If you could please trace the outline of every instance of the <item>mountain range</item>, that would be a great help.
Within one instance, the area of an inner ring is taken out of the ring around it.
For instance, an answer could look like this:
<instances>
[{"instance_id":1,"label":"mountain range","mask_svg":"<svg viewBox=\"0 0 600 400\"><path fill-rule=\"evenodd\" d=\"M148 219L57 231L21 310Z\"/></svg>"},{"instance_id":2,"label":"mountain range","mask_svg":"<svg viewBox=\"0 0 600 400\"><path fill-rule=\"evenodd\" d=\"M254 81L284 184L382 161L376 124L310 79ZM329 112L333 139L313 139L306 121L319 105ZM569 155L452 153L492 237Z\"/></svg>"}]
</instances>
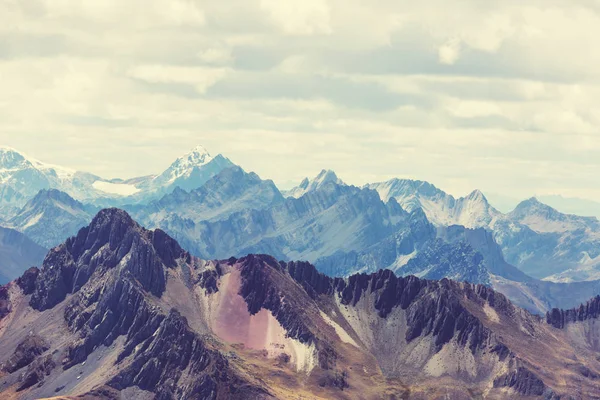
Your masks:
<instances>
[{"instance_id":1,"label":"mountain range","mask_svg":"<svg viewBox=\"0 0 600 400\"><path fill-rule=\"evenodd\" d=\"M504 214L494 208L480 191L475 191L466 197L457 199L426 182L395 179L385 182L367 185L378 192L384 201L394 198L408 211L418 208L422 209L430 221L438 226L461 225L470 228L485 228L493 232L495 240L499 243L507 261L533 277L557 282L590 281L600 279L600 223L597 218L564 214L534 198L527 199L518 204L514 210Z\"/></svg>"},{"instance_id":2,"label":"mountain range","mask_svg":"<svg viewBox=\"0 0 600 400\"><path fill-rule=\"evenodd\" d=\"M398 277L390 269L338 278L324 275L308 262L278 261L272 256L251 254L240 258L208 261L192 256L164 231L143 229L122 209L104 209L75 236L50 251L40 268L29 268L20 278L0 288L0 392L5 398L172 399L281 399L288 398L341 399L472 399L548 399L600 397L599 332L600 296L574 309L552 309L542 317L530 314L487 286L449 280L425 280L414 276Z\"/></svg>"},{"instance_id":3,"label":"mountain range","mask_svg":"<svg viewBox=\"0 0 600 400\"><path fill-rule=\"evenodd\" d=\"M200 146L176 160L162 174L126 180L96 180L86 187L90 180L74 180L75 176L93 176L85 173L68 174L58 167L50 167L11 150L3 150L3 190L16 192L24 202L20 207L4 208L1 225L21 232L42 247L52 248L78 232L102 207L117 206L127 211L146 228L164 230L194 255L206 259L222 259L256 253L270 254L281 260L304 260L313 263L320 271L332 276L349 276L355 273L371 273L387 268L402 276L413 275L428 279L448 278L486 285L504 293L518 305L534 312L543 313L554 307L571 308L600 292L597 258L599 223L595 218L562 214L534 199L524 201L507 214L497 211L479 190L457 199L426 182L399 179L357 187L345 184L333 171L323 170L313 179L304 179L298 187L283 192L271 181L245 171L222 155L212 156ZM42 176L62 176L60 181L44 180L45 187L33 194L24 190L31 174ZM114 193L98 192L98 187Z\"/></svg>"},{"instance_id":4,"label":"mountain range","mask_svg":"<svg viewBox=\"0 0 600 400\"><path fill-rule=\"evenodd\" d=\"M223 169L234 165L220 154L213 158L202 146L198 146L188 153L174 161L166 170L159 174L129 179L103 179L93 174L44 163L29 157L11 148L0 146L0 209L12 209L21 207L41 190L48 189L56 189L66 193L78 201L100 205L146 202L160 197L178 187L185 189L197 188Z\"/></svg>"}]
</instances>

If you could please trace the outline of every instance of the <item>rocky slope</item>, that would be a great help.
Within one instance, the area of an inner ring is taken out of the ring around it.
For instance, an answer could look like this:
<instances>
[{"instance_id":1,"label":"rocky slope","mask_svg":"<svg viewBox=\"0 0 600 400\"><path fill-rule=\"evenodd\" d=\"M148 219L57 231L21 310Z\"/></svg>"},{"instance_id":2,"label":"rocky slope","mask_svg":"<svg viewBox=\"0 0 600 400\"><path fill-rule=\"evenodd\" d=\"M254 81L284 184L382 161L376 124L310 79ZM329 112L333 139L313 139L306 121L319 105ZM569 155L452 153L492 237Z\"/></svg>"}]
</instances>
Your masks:
<instances>
[{"instance_id":1,"label":"rocky slope","mask_svg":"<svg viewBox=\"0 0 600 400\"><path fill-rule=\"evenodd\" d=\"M171 193L147 205L129 206L124 207L141 223L148 228L168 226L182 220L199 221L205 220L209 221L227 218L232 214L247 209L265 209L283 201L283 197L272 181L263 180L254 173L247 173L237 166L224 169L201 186L188 192L178 187Z\"/></svg>"},{"instance_id":2,"label":"rocky slope","mask_svg":"<svg viewBox=\"0 0 600 400\"><path fill-rule=\"evenodd\" d=\"M430 279L448 278L489 285L505 293L520 306L542 314L553 307L571 307L599 293L600 284L596 282L567 285L546 283L533 279L505 261L501 250L490 233L484 229L466 229L462 226L436 227L430 223L422 209L418 207L408 214L392 198L386 205L374 191L343 185L330 181L312 189L299 198L290 197L283 199L271 181L265 181L236 167L224 170L198 189L188 192L179 189L148 206L134 206L126 208L145 226L164 230L174 237L195 255L211 259L241 256L251 253L270 253L283 260L302 259L313 262L319 270L331 276L346 276L358 272L373 272L386 267L402 275L413 275Z\"/></svg>"},{"instance_id":3,"label":"rocky slope","mask_svg":"<svg viewBox=\"0 0 600 400\"><path fill-rule=\"evenodd\" d=\"M582 217L573 215L563 214L533 198L522 202L511 212L491 226L495 233L495 237L502 246L508 260L530 275L554 281L561 282L592 280L600 278L600 222L594 217Z\"/></svg>"},{"instance_id":4,"label":"rocky slope","mask_svg":"<svg viewBox=\"0 0 600 400\"><path fill-rule=\"evenodd\" d=\"M31 399L58 396L109 398L207 399L264 398L368 399L391 398L431 399L454 398L592 398L600 396L600 364L591 345L555 323L529 314L486 286L444 280L434 281L412 277L400 278L390 270L331 279L306 262L280 262L269 256L252 256L207 262L191 256L164 232L144 230L122 210L102 210L87 228L48 254L41 269L30 269L18 280L0 288L0 389L3 398ZM590 322L590 334L596 335L594 306L588 306L584 321Z\"/></svg>"},{"instance_id":5,"label":"rocky slope","mask_svg":"<svg viewBox=\"0 0 600 400\"><path fill-rule=\"evenodd\" d=\"M23 233L42 246L50 248L61 243L69 237L75 235L79 229L88 224L98 210L96 207L84 204L74 199L65 193L54 189L42 190L32 199L12 218L8 222L13 228Z\"/></svg>"},{"instance_id":6,"label":"rocky slope","mask_svg":"<svg viewBox=\"0 0 600 400\"><path fill-rule=\"evenodd\" d=\"M493 231L495 239L500 245L507 261L533 277L558 282L591 281L600 279L600 222L594 217L583 217L561 213L533 198L523 201L511 213L503 214L492 207L480 191L475 191L466 197L457 199L428 183L420 181L394 179L390 181L366 185L378 192L384 201L394 197L401 206L409 211L419 208L423 210L431 222L438 226L462 225L469 228L485 228Z\"/></svg>"},{"instance_id":7,"label":"rocky slope","mask_svg":"<svg viewBox=\"0 0 600 400\"><path fill-rule=\"evenodd\" d=\"M392 198L396 199L403 208L409 211L419 208L423 210L432 223L439 226L461 225L470 228L486 227L502 214L491 206L483 194L477 189L465 197L457 198L444 192L428 182L403 179L393 179L385 182L369 184L365 186L377 191L384 202Z\"/></svg>"},{"instance_id":8,"label":"rocky slope","mask_svg":"<svg viewBox=\"0 0 600 400\"><path fill-rule=\"evenodd\" d=\"M19 277L25 270L33 266L40 266L47 251L48 250L36 244L26 236L12 229L0 227L0 284L4 284Z\"/></svg>"}]
</instances>

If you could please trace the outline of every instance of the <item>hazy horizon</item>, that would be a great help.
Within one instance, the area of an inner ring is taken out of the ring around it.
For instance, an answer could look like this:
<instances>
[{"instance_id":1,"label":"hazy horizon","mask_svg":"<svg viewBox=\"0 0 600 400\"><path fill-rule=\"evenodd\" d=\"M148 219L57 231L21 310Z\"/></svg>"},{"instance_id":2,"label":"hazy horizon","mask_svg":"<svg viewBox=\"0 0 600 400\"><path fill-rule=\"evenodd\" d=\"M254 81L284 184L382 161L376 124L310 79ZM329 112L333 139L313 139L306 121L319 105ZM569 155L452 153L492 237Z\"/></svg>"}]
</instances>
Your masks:
<instances>
[{"instance_id":1,"label":"hazy horizon","mask_svg":"<svg viewBox=\"0 0 600 400\"><path fill-rule=\"evenodd\" d=\"M455 3L451 17L440 2L382 2L366 5L361 2L248 0L225 4L188 0L159 1L141 9L134 0L85 3L70 1L31 0L2 2L0 10L8 22L0 32L0 73L4 94L0 106L0 142L41 160L111 178L124 178L155 173L199 143L213 154L222 153L237 164L288 188L324 169L333 169L343 180L356 185L398 177L425 180L454 195L463 196L475 189L513 199L554 195L592 200L600 199L600 188L595 184L600 167L599 101L600 75L596 67L600 54L590 32L600 30L600 15L593 3L564 1L490 4L473 1Z\"/></svg>"}]
</instances>

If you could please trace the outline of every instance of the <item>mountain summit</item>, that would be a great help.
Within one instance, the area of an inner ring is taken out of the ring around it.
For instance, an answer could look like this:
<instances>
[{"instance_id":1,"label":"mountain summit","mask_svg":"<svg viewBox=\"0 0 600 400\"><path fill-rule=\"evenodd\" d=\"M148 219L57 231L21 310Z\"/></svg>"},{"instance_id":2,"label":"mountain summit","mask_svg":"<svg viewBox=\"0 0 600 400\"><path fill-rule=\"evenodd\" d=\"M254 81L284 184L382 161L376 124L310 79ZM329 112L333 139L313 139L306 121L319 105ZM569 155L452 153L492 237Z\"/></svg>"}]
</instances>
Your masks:
<instances>
[{"instance_id":1,"label":"mountain summit","mask_svg":"<svg viewBox=\"0 0 600 400\"><path fill-rule=\"evenodd\" d=\"M339 179L333 170L327 170L323 169L316 177L311 180L309 178L305 178L300 184L300 185L286 192L285 193L286 197L290 197L299 198L306 194L306 193L314 191L320 188L327 183L332 182L338 185L346 185L341 179Z\"/></svg>"},{"instance_id":2,"label":"mountain summit","mask_svg":"<svg viewBox=\"0 0 600 400\"><path fill-rule=\"evenodd\" d=\"M427 182L404 179L393 179L389 181L365 185L371 189L376 190L385 202L394 197L404 209L410 212L417 208L421 208L426 213L427 217L435 226L449 226L455 224L462 225L468 228L477 228L487 226L495 220L501 213L491 206L482 192L477 189L465 197L456 198Z\"/></svg>"},{"instance_id":3,"label":"mountain summit","mask_svg":"<svg viewBox=\"0 0 600 400\"><path fill-rule=\"evenodd\" d=\"M90 174L78 172L70 169L44 163L29 157L11 148L1 147L0 152L0 184L2 188L0 202L9 202L20 208L29 199L43 189L55 188L67 192L76 197L86 197L95 191L90 184L98 178Z\"/></svg>"},{"instance_id":4,"label":"mountain summit","mask_svg":"<svg viewBox=\"0 0 600 400\"><path fill-rule=\"evenodd\" d=\"M162 230L146 231L121 209L100 210L89 225L47 255L41 269L32 268L15 281L0 288L0 387L2 398L36 399L40 398L141 399L284 399L302 397L323 399L436 398L464 399L473 397L526 399L599 398L600 361L596 359L599 332L597 299L582 307L586 312L553 310L543 319L513 305L506 297L485 286L444 280L423 280L414 276L398 277L390 270L335 279L322 274L307 262L281 262L268 255L252 255L219 261L205 261L190 255Z\"/></svg>"},{"instance_id":5,"label":"mountain summit","mask_svg":"<svg viewBox=\"0 0 600 400\"><path fill-rule=\"evenodd\" d=\"M172 192L176 187L189 191L200 187L210 179L225 169L236 165L221 154L213 157L203 146L197 146L188 153L178 158L163 172L151 180L141 188L147 192L140 195L146 199L158 198L165 194Z\"/></svg>"},{"instance_id":6,"label":"mountain summit","mask_svg":"<svg viewBox=\"0 0 600 400\"><path fill-rule=\"evenodd\" d=\"M166 183L171 183L180 178L186 175L189 175L194 168L200 168L211 162L214 158L210 154L205 148L199 145L190 152L181 157L177 158L170 166L167 170L155 178L155 181Z\"/></svg>"}]
</instances>

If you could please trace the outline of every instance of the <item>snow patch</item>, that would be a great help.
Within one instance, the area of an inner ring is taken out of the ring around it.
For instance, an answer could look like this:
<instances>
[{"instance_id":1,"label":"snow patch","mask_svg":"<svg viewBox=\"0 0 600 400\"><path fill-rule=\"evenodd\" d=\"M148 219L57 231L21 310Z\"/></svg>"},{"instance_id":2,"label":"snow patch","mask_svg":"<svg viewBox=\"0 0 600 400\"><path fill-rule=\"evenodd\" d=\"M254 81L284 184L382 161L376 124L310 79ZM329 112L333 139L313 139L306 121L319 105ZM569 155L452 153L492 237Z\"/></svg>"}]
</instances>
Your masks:
<instances>
[{"instance_id":1,"label":"snow patch","mask_svg":"<svg viewBox=\"0 0 600 400\"><path fill-rule=\"evenodd\" d=\"M96 189L105 193L111 194L115 195L126 196L132 195L139 192L141 190L134 186L135 185L114 183L102 181L95 181L92 186Z\"/></svg>"}]
</instances>

